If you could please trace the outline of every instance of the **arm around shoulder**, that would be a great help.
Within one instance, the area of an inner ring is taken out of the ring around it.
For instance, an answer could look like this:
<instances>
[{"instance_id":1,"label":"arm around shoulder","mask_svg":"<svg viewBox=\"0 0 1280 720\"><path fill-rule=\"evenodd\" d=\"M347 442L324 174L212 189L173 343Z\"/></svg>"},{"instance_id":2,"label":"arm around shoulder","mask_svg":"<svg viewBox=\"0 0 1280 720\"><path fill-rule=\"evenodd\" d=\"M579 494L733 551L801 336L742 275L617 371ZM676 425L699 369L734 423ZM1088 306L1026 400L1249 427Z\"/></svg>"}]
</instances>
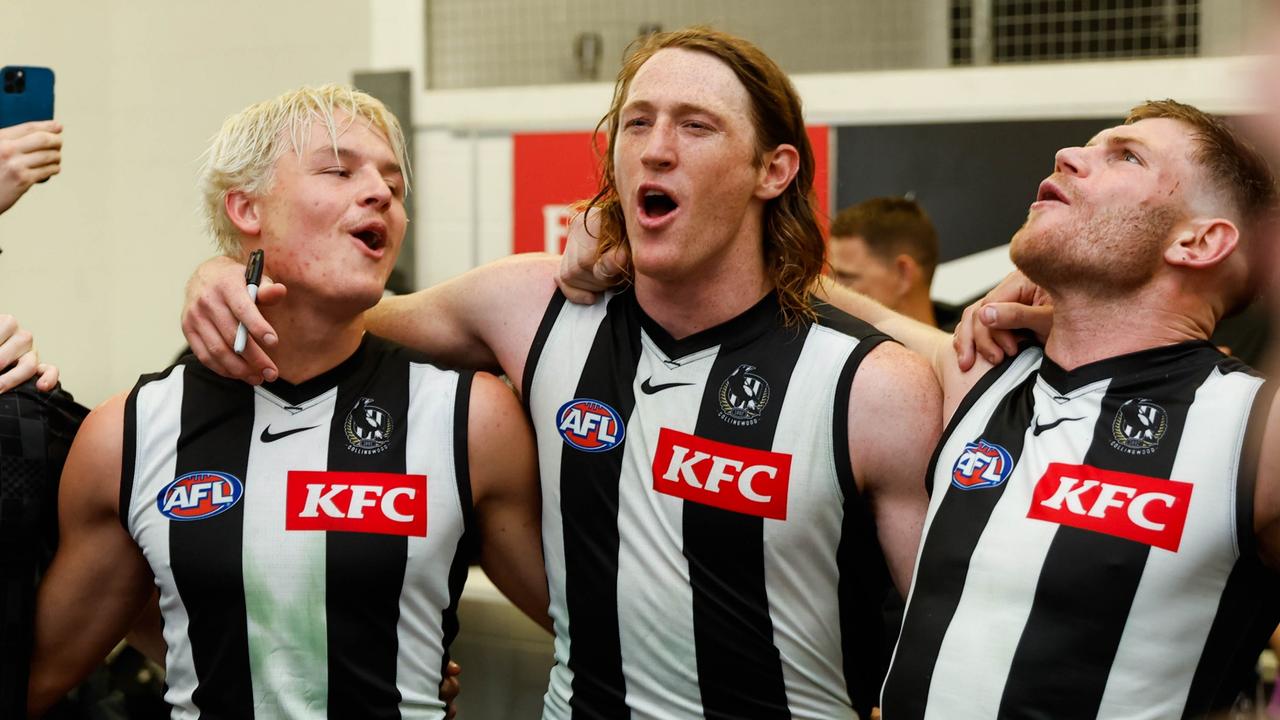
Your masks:
<instances>
[{"instance_id":1,"label":"arm around shoulder","mask_svg":"<svg viewBox=\"0 0 1280 720\"><path fill-rule=\"evenodd\" d=\"M556 257L543 254L526 254L508 257L482 266L438 285L405 296L386 298L367 313L368 327L372 332L447 362L478 368L501 368L509 377L518 378L548 302L556 288L555 280L559 265Z\"/></svg>"},{"instance_id":2,"label":"arm around shoulder","mask_svg":"<svg viewBox=\"0 0 1280 720\"><path fill-rule=\"evenodd\" d=\"M491 580L518 608L547 630L552 629L548 613L549 599L541 541L541 506L536 454L532 431L520 405L511 390L500 380L486 373L477 373L473 381L468 426L468 448L472 489L481 545L480 557L481 565Z\"/></svg>"},{"instance_id":3,"label":"arm around shoulder","mask_svg":"<svg viewBox=\"0 0 1280 720\"><path fill-rule=\"evenodd\" d=\"M900 345L886 341L872 350L862 362L853 380L849 408L849 446L854 475L860 491L868 496L875 516L880 543L896 585L904 595L908 589L928 503L925 489L927 468L941 432L941 392L936 378L923 359Z\"/></svg>"},{"instance_id":4,"label":"arm around shoulder","mask_svg":"<svg viewBox=\"0 0 1280 720\"><path fill-rule=\"evenodd\" d=\"M60 545L53 562L38 590L28 709L37 716L83 678L123 637L154 589L150 569L139 548L121 524L118 513L125 395L115 396L88 415L74 441L62 475L59 500Z\"/></svg>"}]
</instances>

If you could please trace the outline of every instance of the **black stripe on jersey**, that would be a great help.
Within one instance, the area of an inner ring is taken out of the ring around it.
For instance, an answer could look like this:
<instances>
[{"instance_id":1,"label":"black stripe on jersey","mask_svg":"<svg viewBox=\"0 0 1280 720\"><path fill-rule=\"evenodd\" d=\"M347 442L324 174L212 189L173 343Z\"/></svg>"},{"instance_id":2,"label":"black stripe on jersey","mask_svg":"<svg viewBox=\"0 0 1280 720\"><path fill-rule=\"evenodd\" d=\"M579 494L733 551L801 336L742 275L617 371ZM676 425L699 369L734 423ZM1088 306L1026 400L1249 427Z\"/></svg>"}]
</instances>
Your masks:
<instances>
[{"instance_id":1,"label":"black stripe on jersey","mask_svg":"<svg viewBox=\"0 0 1280 720\"><path fill-rule=\"evenodd\" d=\"M329 683L329 717L398 720L401 697L395 682L397 667L399 605L407 557L407 537L396 535L330 531L326 533L326 588ZM403 352L379 352L377 361L369 359L385 340L366 341L353 357L359 362L338 367L353 373L338 384L334 415L331 421L327 467L331 471L406 473L406 441L409 394L409 365ZM370 454L357 453L344 428L349 414L364 412L370 405L388 413L393 426L386 446Z\"/></svg>"},{"instance_id":2,"label":"black stripe on jersey","mask_svg":"<svg viewBox=\"0 0 1280 720\"><path fill-rule=\"evenodd\" d=\"M454 467L460 503L462 508L463 528L449 573L449 604L444 610L442 620L443 640L442 679L450 658L449 649L459 630L457 610L471 561L475 556L477 533L469 466L469 405L474 372L460 372L458 380L454 409Z\"/></svg>"},{"instance_id":3,"label":"black stripe on jersey","mask_svg":"<svg viewBox=\"0 0 1280 720\"><path fill-rule=\"evenodd\" d=\"M1062 525L1055 532L1044 561L1030 612L1012 662L999 712L1000 716L1019 717L1044 713L1063 718L1090 718L1096 715L1151 547L1124 538ZM1181 442L1190 404L1214 365L1196 361L1189 367L1172 370L1156 366L1134 374L1120 375L1109 384L1083 463L1099 468L1168 479ZM1115 416L1125 402L1145 397L1165 409L1169 428L1150 455L1132 455L1113 448ZM1065 380L1077 387L1092 375L1131 364L1135 358L1126 356L1118 364L1107 361L1086 367ZM1158 352L1139 356L1150 359L1171 351L1157 348ZM1181 382L1169 382L1169 373L1181 375ZM1169 387L1168 391L1152 394L1152 388ZM1059 392L1069 391L1056 382L1052 383Z\"/></svg>"},{"instance_id":4,"label":"black stripe on jersey","mask_svg":"<svg viewBox=\"0 0 1280 720\"><path fill-rule=\"evenodd\" d=\"M561 451L560 497L565 563L565 588L570 644L568 667L573 672L571 703L573 718L628 717L620 645L617 592L619 538L618 531L619 481L627 440L625 436L620 444L607 452L585 453L564 444ZM612 297L593 341L574 398L590 398L610 406L628 423L635 407L633 383L642 351L637 307L631 292Z\"/></svg>"},{"instance_id":5,"label":"black stripe on jersey","mask_svg":"<svg viewBox=\"0 0 1280 720\"><path fill-rule=\"evenodd\" d=\"M135 471L137 440L137 396L143 385L161 380L169 376L176 365L161 372L143 375L127 397L125 405L122 450L122 461L118 512L122 524L127 532L131 532L128 515L130 508Z\"/></svg>"},{"instance_id":6,"label":"black stripe on jersey","mask_svg":"<svg viewBox=\"0 0 1280 720\"><path fill-rule=\"evenodd\" d=\"M936 660L948 627L954 617L963 589L973 553L995 507L1007 486L1007 482L996 487L969 490L949 489L939 505L925 538L915 574L915 585L905 616L896 654L883 691L882 708L887 718L923 718ZM1015 472L1022 455L1026 431L1033 415L1033 389L1038 374L1032 373L1000 400L982 433L977 438L1004 447L1013 459ZM990 387L985 377L975 393ZM1005 363L1002 372L1011 366Z\"/></svg>"},{"instance_id":7,"label":"black stripe on jersey","mask_svg":"<svg viewBox=\"0 0 1280 720\"><path fill-rule=\"evenodd\" d=\"M780 656L774 642L764 571L764 518L687 501L683 505L683 552L688 561L692 595L692 612L699 683L704 713L706 718L789 717L789 712ZM694 433L699 437L756 449L772 450L776 428L792 374L808 333L783 328L747 345L730 348L722 346L709 373ZM730 375L745 365L768 383L770 397L753 425L734 425L721 418L720 388ZM790 522L804 522L803 518L791 518Z\"/></svg>"},{"instance_id":8,"label":"black stripe on jersey","mask_svg":"<svg viewBox=\"0 0 1280 720\"><path fill-rule=\"evenodd\" d=\"M891 630L885 626L882 601L891 588L891 581L877 535L873 513L858 490L853 473L849 448L848 416L852 381L858 366L870 351L888 338L877 334L863 338L846 359L836 386L832 425L836 472L844 497L842 527L836 557L839 576L838 587L844 679L851 703L861 716L868 716L872 707L878 705L878 693L884 677Z\"/></svg>"},{"instance_id":9,"label":"black stripe on jersey","mask_svg":"<svg viewBox=\"0 0 1280 720\"><path fill-rule=\"evenodd\" d=\"M521 398L527 413L530 406L530 395L532 384L538 361L562 308L567 299L558 288L551 298L536 333L526 358L521 385Z\"/></svg>"},{"instance_id":10,"label":"black stripe on jersey","mask_svg":"<svg viewBox=\"0 0 1280 720\"><path fill-rule=\"evenodd\" d=\"M254 713L242 564L244 502L238 502L226 512L197 521L168 523L170 563L175 585L188 616L188 635L198 684L191 699L203 718L252 718ZM184 372L181 405L181 429L177 443L175 477L198 471L222 471L242 480L248 493L247 462L252 439L254 387L221 378L191 363Z\"/></svg>"},{"instance_id":11,"label":"black stripe on jersey","mask_svg":"<svg viewBox=\"0 0 1280 720\"><path fill-rule=\"evenodd\" d=\"M1227 582L1189 689L1184 718L1200 717L1217 708L1224 682L1242 676L1239 671L1253 666L1260 651L1276 626L1277 580L1272 571L1262 565L1257 555L1257 545L1253 527L1254 493L1266 423L1276 390L1275 382L1266 382L1256 392L1247 424L1237 478L1237 535L1240 555Z\"/></svg>"}]
</instances>

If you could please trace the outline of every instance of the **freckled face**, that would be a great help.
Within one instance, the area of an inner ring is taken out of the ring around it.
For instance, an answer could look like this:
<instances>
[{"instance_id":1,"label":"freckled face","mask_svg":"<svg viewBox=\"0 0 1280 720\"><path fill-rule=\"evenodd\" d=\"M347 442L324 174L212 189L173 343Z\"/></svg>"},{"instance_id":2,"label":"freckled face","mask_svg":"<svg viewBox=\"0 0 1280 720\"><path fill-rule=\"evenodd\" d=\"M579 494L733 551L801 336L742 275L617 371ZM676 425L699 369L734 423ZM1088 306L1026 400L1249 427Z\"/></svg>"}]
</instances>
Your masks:
<instances>
[{"instance_id":1,"label":"freckled face","mask_svg":"<svg viewBox=\"0 0 1280 720\"><path fill-rule=\"evenodd\" d=\"M361 312L380 300L405 235L404 178L387 138L363 119L353 121L339 113L336 126L347 128L338 136L337 151L323 123L313 122L309 140L301 157L287 149L277 161L271 186L257 202L262 231L257 243L266 251L266 273L289 286L291 298L299 294L314 302L336 304L346 311Z\"/></svg>"},{"instance_id":2,"label":"freckled face","mask_svg":"<svg viewBox=\"0 0 1280 720\"><path fill-rule=\"evenodd\" d=\"M1104 130L1084 147L1064 148L1055 155L1055 172L1043 182L1023 227L1015 234L1011 247L1011 259L1034 281L1050 290L1084 286L1097 293L1124 293L1148 283L1161 266L1161 258L1175 224L1189 215L1188 201L1199 173L1191 157L1195 147L1191 127L1173 119L1157 118Z\"/></svg>"},{"instance_id":3,"label":"freckled face","mask_svg":"<svg viewBox=\"0 0 1280 720\"><path fill-rule=\"evenodd\" d=\"M762 254L759 234L752 235L749 214L760 215L764 203L755 196L762 174L757 160L749 94L730 67L712 54L670 47L654 54L633 77L621 112L614 149L615 178L637 275L668 279L705 277L742 253Z\"/></svg>"}]
</instances>

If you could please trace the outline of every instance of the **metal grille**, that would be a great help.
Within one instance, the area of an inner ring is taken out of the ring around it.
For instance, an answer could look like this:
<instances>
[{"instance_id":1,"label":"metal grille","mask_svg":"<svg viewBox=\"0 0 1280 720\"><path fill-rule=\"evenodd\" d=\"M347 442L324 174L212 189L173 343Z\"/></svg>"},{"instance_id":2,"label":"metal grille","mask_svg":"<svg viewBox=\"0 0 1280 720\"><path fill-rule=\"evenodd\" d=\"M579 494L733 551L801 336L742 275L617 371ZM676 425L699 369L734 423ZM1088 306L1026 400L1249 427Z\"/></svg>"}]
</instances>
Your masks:
<instances>
[{"instance_id":1,"label":"metal grille","mask_svg":"<svg viewBox=\"0 0 1280 720\"><path fill-rule=\"evenodd\" d=\"M1201 2L1195 0L951 0L951 60L954 65L1161 57L1196 56L1200 49Z\"/></svg>"},{"instance_id":2,"label":"metal grille","mask_svg":"<svg viewBox=\"0 0 1280 720\"><path fill-rule=\"evenodd\" d=\"M946 0L806 0L797 3L772 0L637 0L625 4L607 0L426 0L426 82L429 89L511 86L612 80L628 44L645 31L707 24L755 41L790 74L911 68L939 68L955 65L1240 54L1246 51L1248 33L1258 25L1270 0Z\"/></svg>"}]
</instances>

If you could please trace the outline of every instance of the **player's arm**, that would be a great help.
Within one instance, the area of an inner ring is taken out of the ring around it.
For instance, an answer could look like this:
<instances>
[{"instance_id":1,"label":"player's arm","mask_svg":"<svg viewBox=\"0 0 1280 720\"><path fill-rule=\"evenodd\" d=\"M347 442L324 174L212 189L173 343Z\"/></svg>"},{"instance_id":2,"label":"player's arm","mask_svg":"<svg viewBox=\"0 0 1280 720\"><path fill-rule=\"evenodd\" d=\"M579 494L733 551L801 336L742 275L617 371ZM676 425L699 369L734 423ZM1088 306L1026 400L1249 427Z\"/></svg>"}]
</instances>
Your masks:
<instances>
[{"instance_id":1,"label":"player's arm","mask_svg":"<svg viewBox=\"0 0 1280 720\"><path fill-rule=\"evenodd\" d=\"M981 360L967 371L961 371L951 336L943 331L898 313L868 297L821 277L815 286L815 295L834 306L869 323L900 342L925 360L943 391L943 402L939 417L948 419L963 398L991 365Z\"/></svg>"},{"instance_id":2,"label":"player's arm","mask_svg":"<svg viewBox=\"0 0 1280 720\"><path fill-rule=\"evenodd\" d=\"M462 366L489 369L498 368L518 383L530 348L549 301L556 288L555 277L560 262L557 257L544 254L525 254L508 257L482 266L436 286L404 296L387 298L365 315L371 332L425 353L444 362Z\"/></svg>"},{"instance_id":3,"label":"player's arm","mask_svg":"<svg viewBox=\"0 0 1280 720\"><path fill-rule=\"evenodd\" d=\"M860 491L869 498L876 523L879 540L895 584L903 597L907 594L928 504L925 488L928 462L941 434L941 394L936 380L924 359L895 343L885 342L875 348L863 360L853 379L849 407L849 446L854 476Z\"/></svg>"},{"instance_id":4,"label":"player's arm","mask_svg":"<svg viewBox=\"0 0 1280 720\"><path fill-rule=\"evenodd\" d=\"M29 683L28 712L37 716L86 676L124 636L153 591L153 578L146 560L119 520L118 509L125 395L116 396L88 415L74 441L62 474L59 501L60 542L53 562L38 590L35 624L35 638Z\"/></svg>"},{"instance_id":5,"label":"player's arm","mask_svg":"<svg viewBox=\"0 0 1280 720\"><path fill-rule=\"evenodd\" d=\"M1275 393L1267 419L1258 462L1259 466L1255 489L1254 526L1262 559L1274 570L1280 571L1280 393Z\"/></svg>"},{"instance_id":6,"label":"player's arm","mask_svg":"<svg viewBox=\"0 0 1280 720\"><path fill-rule=\"evenodd\" d=\"M519 378L528 351L554 288L559 259L549 255L532 254L514 256L490 263L437 286L405 296L385 299L365 316L370 330L446 363L479 368L500 368L511 377ZM259 311L258 306L279 302L285 295L285 287L264 277L256 305L246 295L243 265L228 257L215 257L202 264L188 283L182 319L183 333L200 362L220 374L253 383L275 378L278 370L262 348L272 348L277 342L276 332ZM231 350L239 322L244 322L251 339L242 356Z\"/></svg>"},{"instance_id":7,"label":"player's arm","mask_svg":"<svg viewBox=\"0 0 1280 720\"><path fill-rule=\"evenodd\" d=\"M548 614L549 598L541 541L541 510L535 447L531 428L515 396L502 381L487 373L477 373L474 379L469 408L468 433L468 454L475 509L480 535L480 563L488 577L518 608L550 632L551 622Z\"/></svg>"}]
</instances>

